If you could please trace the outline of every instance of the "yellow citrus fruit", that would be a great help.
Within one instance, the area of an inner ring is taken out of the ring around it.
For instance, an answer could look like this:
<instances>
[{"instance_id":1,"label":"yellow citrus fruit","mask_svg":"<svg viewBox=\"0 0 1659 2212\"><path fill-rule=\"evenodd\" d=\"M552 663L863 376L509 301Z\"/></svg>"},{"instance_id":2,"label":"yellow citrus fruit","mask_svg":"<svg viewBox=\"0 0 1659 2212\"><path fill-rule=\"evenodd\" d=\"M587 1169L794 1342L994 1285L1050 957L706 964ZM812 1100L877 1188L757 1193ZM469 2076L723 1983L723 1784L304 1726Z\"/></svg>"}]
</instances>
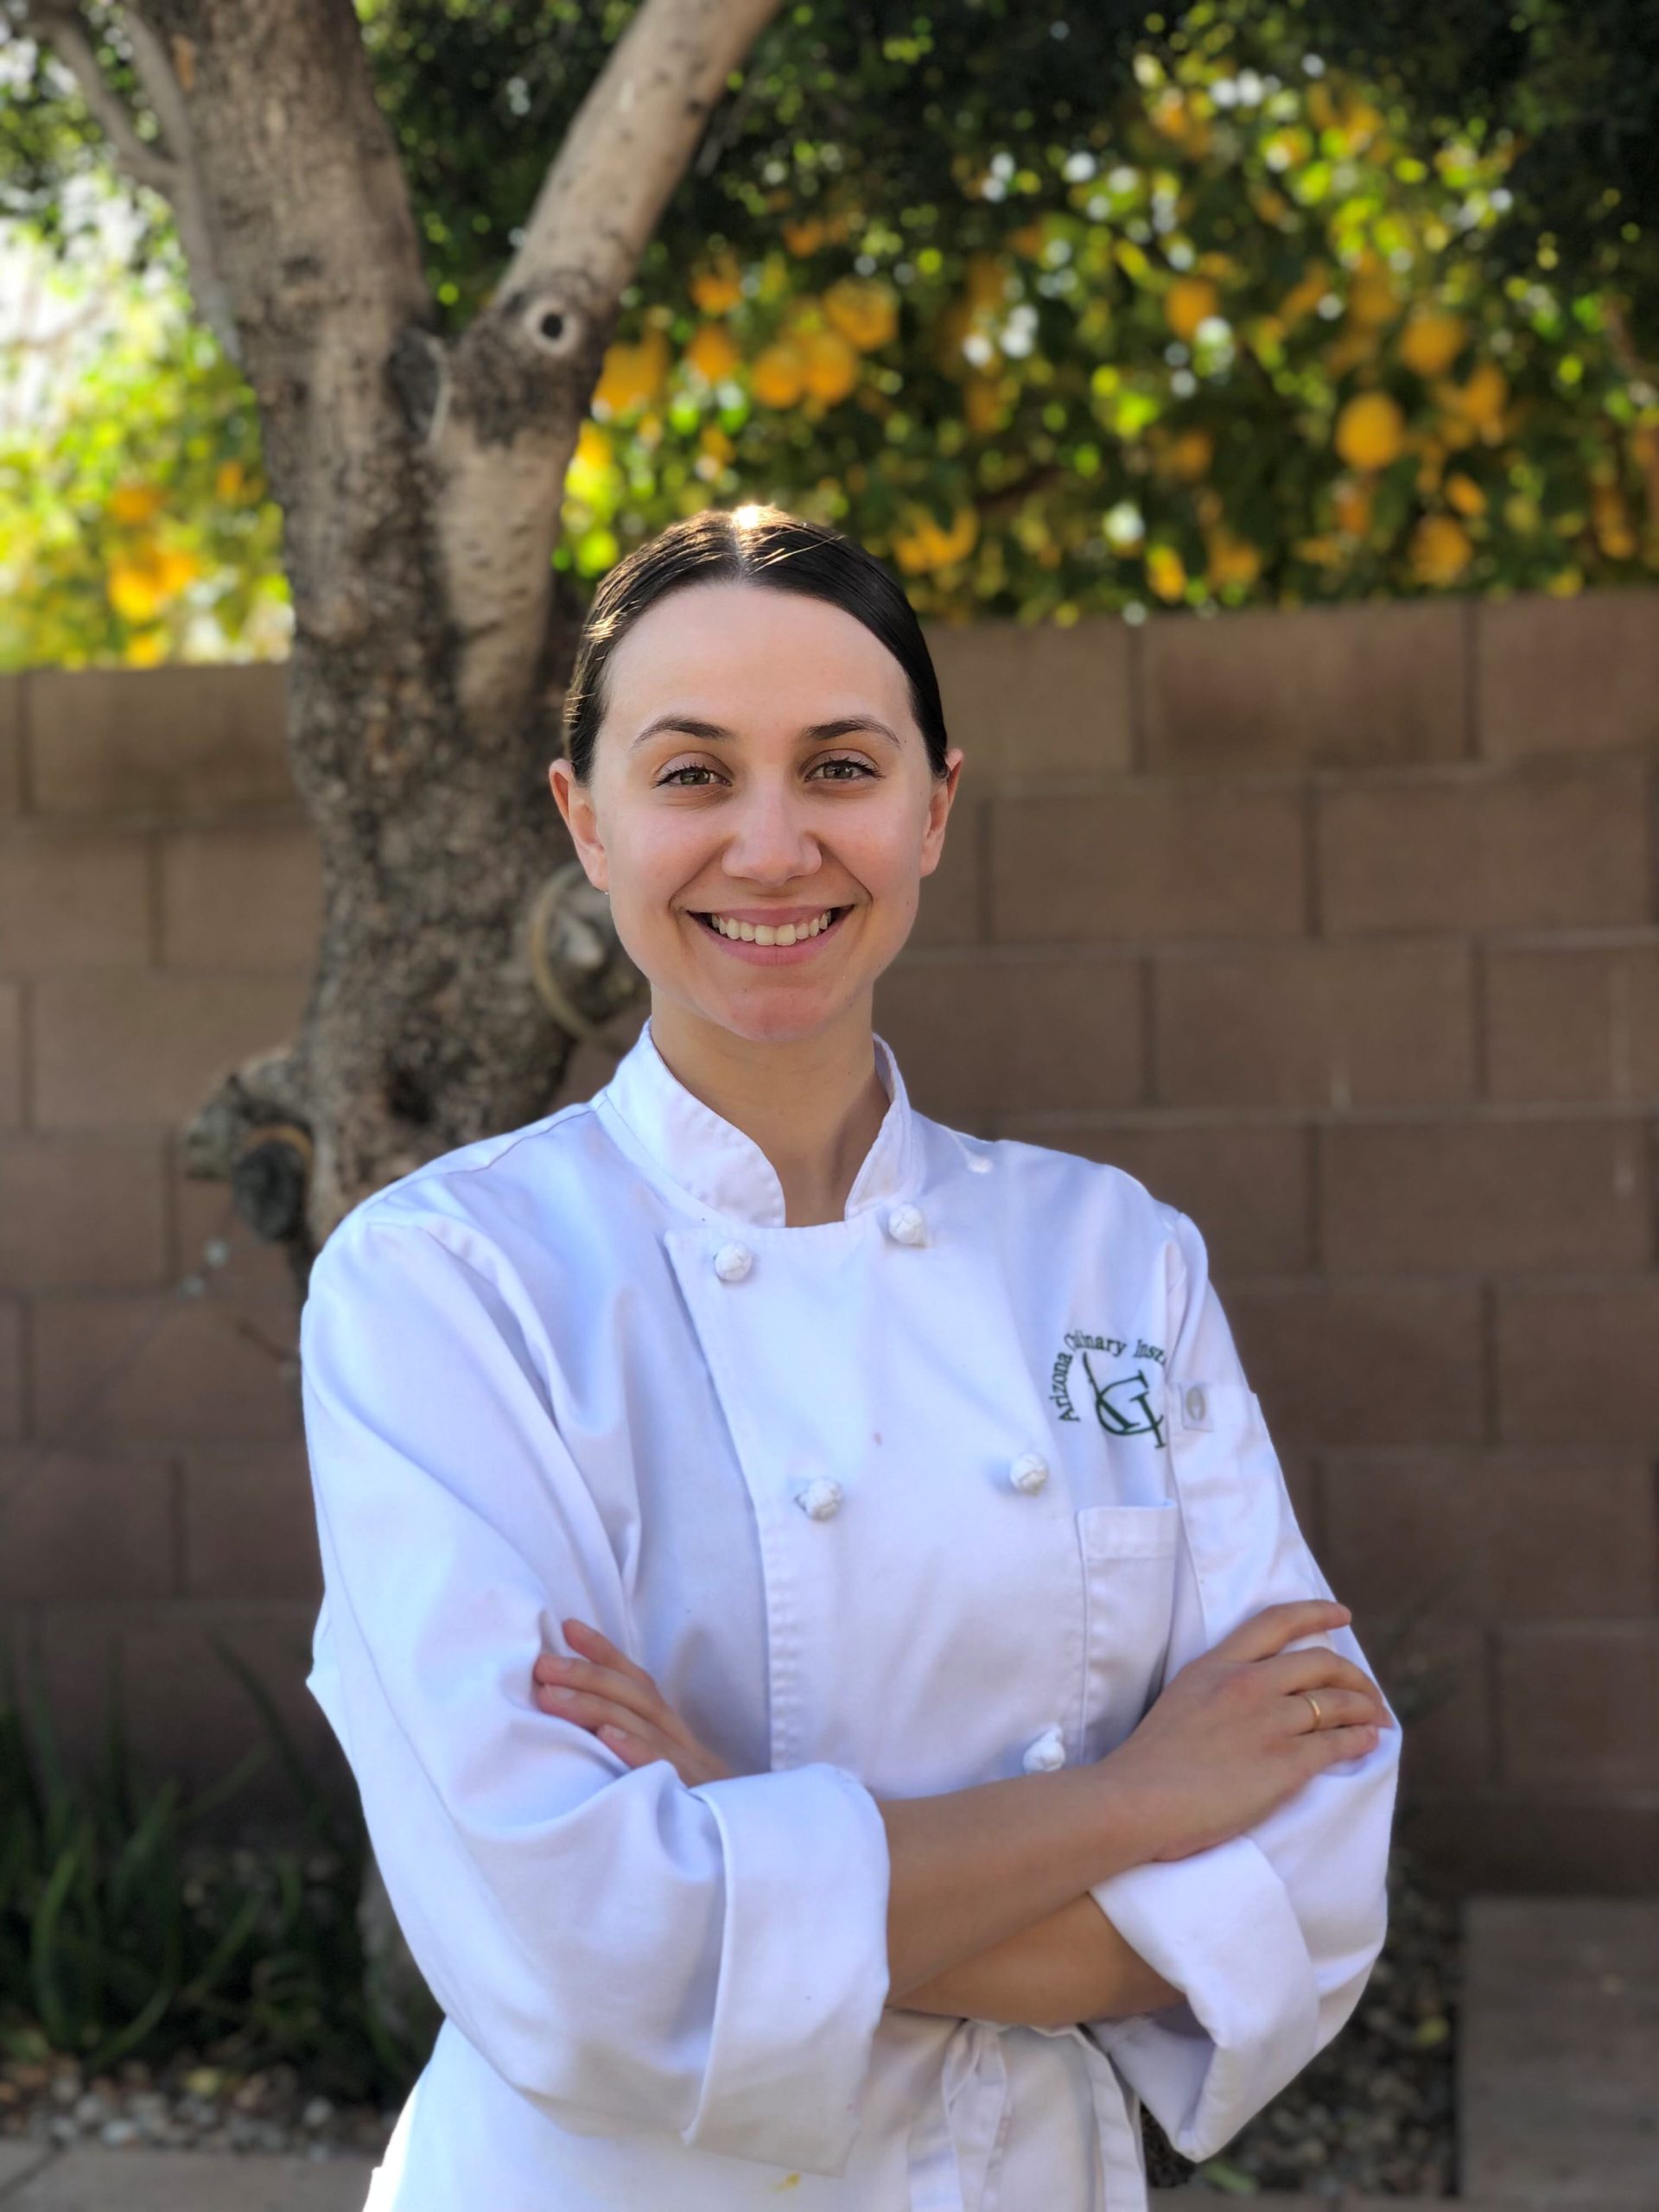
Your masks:
<instances>
[{"instance_id":1,"label":"yellow citrus fruit","mask_svg":"<svg viewBox=\"0 0 1659 2212\"><path fill-rule=\"evenodd\" d=\"M735 448L730 437L718 423L711 423L704 425L700 434L699 442L701 453L721 463L728 463L734 454Z\"/></svg>"},{"instance_id":2,"label":"yellow citrus fruit","mask_svg":"<svg viewBox=\"0 0 1659 2212\"><path fill-rule=\"evenodd\" d=\"M751 386L756 398L766 406L782 409L798 402L805 387L805 359L802 347L793 340L780 340L765 348L756 359L751 369Z\"/></svg>"},{"instance_id":3,"label":"yellow citrus fruit","mask_svg":"<svg viewBox=\"0 0 1659 2212\"><path fill-rule=\"evenodd\" d=\"M1217 287L1206 278L1179 277L1170 287L1164 302L1166 321L1173 332L1184 341L1191 343L1202 322L1217 314L1221 300Z\"/></svg>"},{"instance_id":4,"label":"yellow citrus fruit","mask_svg":"<svg viewBox=\"0 0 1659 2212\"><path fill-rule=\"evenodd\" d=\"M166 658L167 636L164 628L154 627L136 632L127 641L124 655L126 664L133 666L155 666Z\"/></svg>"},{"instance_id":5,"label":"yellow citrus fruit","mask_svg":"<svg viewBox=\"0 0 1659 2212\"><path fill-rule=\"evenodd\" d=\"M1376 328L1391 321L1397 312L1400 302L1385 269L1375 264L1360 270L1351 283L1348 297L1348 313L1353 321L1367 328Z\"/></svg>"},{"instance_id":6,"label":"yellow citrus fruit","mask_svg":"<svg viewBox=\"0 0 1659 2212\"><path fill-rule=\"evenodd\" d=\"M900 567L907 573L918 574L940 569L971 552L979 537L979 521L976 511L970 505L958 509L949 531L943 530L925 511L914 510L907 527L894 536L893 551Z\"/></svg>"},{"instance_id":7,"label":"yellow citrus fruit","mask_svg":"<svg viewBox=\"0 0 1659 2212\"><path fill-rule=\"evenodd\" d=\"M594 405L609 414L624 415L655 398L665 380L669 365L669 346L661 330L651 330L639 344L614 343L607 349L593 397Z\"/></svg>"},{"instance_id":8,"label":"yellow citrus fruit","mask_svg":"<svg viewBox=\"0 0 1659 2212\"><path fill-rule=\"evenodd\" d=\"M731 311L742 299L741 275L734 257L723 254L714 264L695 271L690 281L690 296L699 310L707 315L722 315Z\"/></svg>"},{"instance_id":9,"label":"yellow citrus fruit","mask_svg":"<svg viewBox=\"0 0 1659 2212\"><path fill-rule=\"evenodd\" d=\"M1402 360L1415 373L1426 378L1443 375L1461 352L1468 333L1459 317L1440 309L1424 309L1412 314L1400 336L1397 347Z\"/></svg>"},{"instance_id":10,"label":"yellow citrus fruit","mask_svg":"<svg viewBox=\"0 0 1659 2212\"><path fill-rule=\"evenodd\" d=\"M1261 552L1254 544L1236 536L1220 526L1210 533L1207 540L1209 582L1218 589L1231 585L1249 586L1256 581L1262 572L1262 562Z\"/></svg>"},{"instance_id":11,"label":"yellow citrus fruit","mask_svg":"<svg viewBox=\"0 0 1659 2212\"><path fill-rule=\"evenodd\" d=\"M979 435L989 435L1001 427L1003 420L1002 400L997 382L990 378L974 376L967 380L964 389L964 411L970 428Z\"/></svg>"},{"instance_id":12,"label":"yellow citrus fruit","mask_svg":"<svg viewBox=\"0 0 1659 2212\"><path fill-rule=\"evenodd\" d=\"M849 278L839 279L823 296L823 308L832 327L861 352L869 352L889 342L897 330L897 300L890 287L880 281Z\"/></svg>"},{"instance_id":13,"label":"yellow citrus fruit","mask_svg":"<svg viewBox=\"0 0 1659 2212\"><path fill-rule=\"evenodd\" d=\"M105 588L110 603L125 621L135 624L149 622L160 610L164 596L160 575L154 563L117 560L111 564Z\"/></svg>"},{"instance_id":14,"label":"yellow citrus fruit","mask_svg":"<svg viewBox=\"0 0 1659 2212\"><path fill-rule=\"evenodd\" d=\"M1610 559L1620 560L1632 558L1637 549L1637 543L1623 497L1615 484L1598 484L1592 490L1591 505L1594 535L1603 553Z\"/></svg>"},{"instance_id":15,"label":"yellow citrus fruit","mask_svg":"<svg viewBox=\"0 0 1659 2212\"><path fill-rule=\"evenodd\" d=\"M1485 512L1487 501L1485 493L1474 480L1458 471L1446 478L1444 489L1446 499L1459 515L1471 518L1478 517Z\"/></svg>"},{"instance_id":16,"label":"yellow citrus fruit","mask_svg":"<svg viewBox=\"0 0 1659 2212\"><path fill-rule=\"evenodd\" d=\"M1369 484L1346 480L1338 483L1333 493L1333 513L1338 529L1352 537L1363 537L1369 533L1373 518L1374 493Z\"/></svg>"},{"instance_id":17,"label":"yellow citrus fruit","mask_svg":"<svg viewBox=\"0 0 1659 2212\"><path fill-rule=\"evenodd\" d=\"M836 330L819 330L804 335L798 342L804 358L804 381L807 391L825 405L838 402L854 390L859 379L859 356L850 343Z\"/></svg>"},{"instance_id":18,"label":"yellow citrus fruit","mask_svg":"<svg viewBox=\"0 0 1659 2212\"><path fill-rule=\"evenodd\" d=\"M686 361L709 383L716 384L731 376L741 360L741 350L728 329L716 321L702 324L686 349Z\"/></svg>"},{"instance_id":19,"label":"yellow citrus fruit","mask_svg":"<svg viewBox=\"0 0 1659 2212\"><path fill-rule=\"evenodd\" d=\"M1199 481L1209 474L1214 454L1214 438L1207 430L1194 429L1179 432L1171 442L1165 454L1166 464L1170 473L1180 481L1192 483Z\"/></svg>"},{"instance_id":20,"label":"yellow citrus fruit","mask_svg":"<svg viewBox=\"0 0 1659 2212\"><path fill-rule=\"evenodd\" d=\"M162 551L157 557L156 566L159 589L164 598L171 598L196 579L201 571L201 563L195 555L183 550L175 549Z\"/></svg>"},{"instance_id":21,"label":"yellow citrus fruit","mask_svg":"<svg viewBox=\"0 0 1659 2212\"><path fill-rule=\"evenodd\" d=\"M1493 443L1502 435L1509 392L1507 379L1495 364L1485 362L1478 364L1461 385L1447 383L1436 386L1434 396L1441 406L1469 432Z\"/></svg>"},{"instance_id":22,"label":"yellow citrus fruit","mask_svg":"<svg viewBox=\"0 0 1659 2212\"><path fill-rule=\"evenodd\" d=\"M781 227L785 244L791 253L799 257L808 256L817 251L826 240L829 226L821 219L809 218L785 222Z\"/></svg>"},{"instance_id":23,"label":"yellow citrus fruit","mask_svg":"<svg viewBox=\"0 0 1659 2212\"><path fill-rule=\"evenodd\" d=\"M128 526L138 526L150 520L163 505L164 494L160 486L137 482L119 486L112 493L108 503L110 514L117 522Z\"/></svg>"},{"instance_id":24,"label":"yellow citrus fruit","mask_svg":"<svg viewBox=\"0 0 1659 2212\"><path fill-rule=\"evenodd\" d=\"M1474 552L1471 542L1459 522L1451 516L1433 515L1422 518L1414 532L1409 544L1412 569L1420 580L1434 585L1454 582L1466 570Z\"/></svg>"},{"instance_id":25,"label":"yellow citrus fruit","mask_svg":"<svg viewBox=\"0 0 1659 2212\"><path fill-rule=\"evenodd\" d=\"M1168 546L1158 545L1147 550L1145 563L1149 586L1156 596L1170 603L1179 600L1185 594L1187 581L1186 570L1179 553Z\"/></svg>"},{"instance_id":26,"label":"yellow citrus fruit","mask_svg":"<svg viewBox=\"0 0 1659 2212\"><path fill-rule=\"evenodd\" d=\"M1375 391L1358 394L1344 406L1338 418L1335 434L1336 450L1348 466L1369 473L1387 467L1405 448L1406 419L1395 401L1385 392Z\"/></svg>"}]
</instances>

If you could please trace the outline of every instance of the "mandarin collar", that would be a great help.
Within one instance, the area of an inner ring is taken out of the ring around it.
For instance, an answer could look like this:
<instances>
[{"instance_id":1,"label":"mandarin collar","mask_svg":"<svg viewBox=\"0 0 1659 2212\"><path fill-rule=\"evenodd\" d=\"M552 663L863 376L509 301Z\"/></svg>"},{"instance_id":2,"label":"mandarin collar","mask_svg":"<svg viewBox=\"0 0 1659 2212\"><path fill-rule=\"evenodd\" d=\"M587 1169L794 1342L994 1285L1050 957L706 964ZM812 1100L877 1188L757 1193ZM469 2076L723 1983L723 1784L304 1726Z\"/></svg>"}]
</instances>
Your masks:
<instances>
[{"instance_id":1,"label":"mandarin collar","mask_svg":"<svg viewBox=\"0 0 1659 2212\"><path fill-rule=\"evenodd\" d=\"M620 1122L639 1150L677 1188L702 1205L757 1228L785 1228L785 1199L778 1173L757 1143L690 1092L668 1066L656 1046L649 1019L593 1103ZM918 1155L913 1116L894 1053L883 1038L874 1036L877 1073L890 1103L849 1194L843 1215L849 1221L909 1187Z\"/></svg>"}]
</instances>

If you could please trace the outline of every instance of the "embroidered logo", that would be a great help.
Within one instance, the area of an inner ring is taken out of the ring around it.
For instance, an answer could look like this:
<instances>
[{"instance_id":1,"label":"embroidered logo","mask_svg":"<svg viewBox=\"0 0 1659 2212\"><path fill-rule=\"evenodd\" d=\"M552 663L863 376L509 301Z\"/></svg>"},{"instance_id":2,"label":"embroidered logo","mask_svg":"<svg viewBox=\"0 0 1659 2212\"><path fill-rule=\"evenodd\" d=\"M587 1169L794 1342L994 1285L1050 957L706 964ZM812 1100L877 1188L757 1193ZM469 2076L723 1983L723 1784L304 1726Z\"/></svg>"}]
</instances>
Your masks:
<instances>
[{"instance_id":1,"label":"embroidered logo","mask_svg":"<svg viewBox=\"0 0 1659 2212\"><path fill-rule=\"evenodd\" d=\"M1081 1421L1073 1395L1091 1404L1100 1427L1113 1436L1153 1435L1155 1449L1165 1446L1164 1425L1154 1408L1154 1395L1165 1359L1165 1351L1138 1338L1132 1341L1074 1330L1068 1332L1052 1365L1050 1395L1063 1422ZM1127 1371L1112 1372L1126 1358L1137 1363ZM1081 1369L1081 1382L1072 1370Z\"/></svg>"}]
</instances>

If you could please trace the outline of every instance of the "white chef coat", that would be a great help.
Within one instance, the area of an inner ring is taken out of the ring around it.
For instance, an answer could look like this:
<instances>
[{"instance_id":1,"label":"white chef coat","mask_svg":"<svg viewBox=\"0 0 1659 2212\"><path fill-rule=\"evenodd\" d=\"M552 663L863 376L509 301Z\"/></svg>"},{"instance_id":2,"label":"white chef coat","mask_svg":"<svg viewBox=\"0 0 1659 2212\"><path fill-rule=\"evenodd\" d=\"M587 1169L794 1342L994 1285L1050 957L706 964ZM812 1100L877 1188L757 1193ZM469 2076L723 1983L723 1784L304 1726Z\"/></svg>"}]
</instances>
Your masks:
<instances>
[{"instance_id":1,"label":"white chef coat","mask_svg":"<svg viewBox=\"0 0 1659 2212\"><path fill-rule=\"evenodd\" d=\"M1400 1736L1319 1777L1251 1830L1218 1847L1103 1879L1092 1896L1185 2000L1154 2014L1043 2030L887 2011L889 1861L878 1798L931 1795L1103 1756L1132 1731L1167 1675L1269 1602L1332 1592L1303 1539L1191 1222L1116 1168L1027 1143L975 1140L912 1111L892 1050L876 1039L888 1111L836 1222L788 1226L779 1179L760 1149L673 1076L646 1027L596 1097L438 1158L361 1203L326 1243L302 1318L304 1407L327 1583L310 1681L353 1768L391 1901L447 2019L370 2194L376 2212L748 2212L787 2199L800 2212L1125 2212L1146 2206L1139 2099L1190 2158L1212 2154L1332 2037L1354 2009L1382 1942ZM736 1778L687 1788L664 1759L632 1770L592 1734L533 1704L531 1665L572 1615L592 1623L639 1662ZM1364 1664L1349 1630L1317 1638Z\"/></svg>"}]
</instances>

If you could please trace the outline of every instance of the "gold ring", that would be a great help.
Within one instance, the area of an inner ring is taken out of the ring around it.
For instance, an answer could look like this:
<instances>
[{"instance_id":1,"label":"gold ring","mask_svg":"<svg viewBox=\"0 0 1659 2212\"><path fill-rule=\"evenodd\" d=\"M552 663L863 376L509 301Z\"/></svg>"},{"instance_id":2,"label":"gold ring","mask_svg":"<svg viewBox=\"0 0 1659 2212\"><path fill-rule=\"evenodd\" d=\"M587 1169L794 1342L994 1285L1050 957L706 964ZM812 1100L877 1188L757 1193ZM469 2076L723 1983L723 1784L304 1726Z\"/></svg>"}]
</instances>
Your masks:
<instances>
[{"instance_id":1,"label":"gold ring","mask_svg":"<svg viewBox=\"0 0 1659 2212\"><path fill-rule=\"evenodd\" d=\"M1321 1714L1319 1707L1316 1699L1312 1693L1305 1692L1300 1694L1305 1697L1312 1707L1314 1714L1313 1726L1316 1731L1321 1726Z\"/></svg>"}]
</instances>

